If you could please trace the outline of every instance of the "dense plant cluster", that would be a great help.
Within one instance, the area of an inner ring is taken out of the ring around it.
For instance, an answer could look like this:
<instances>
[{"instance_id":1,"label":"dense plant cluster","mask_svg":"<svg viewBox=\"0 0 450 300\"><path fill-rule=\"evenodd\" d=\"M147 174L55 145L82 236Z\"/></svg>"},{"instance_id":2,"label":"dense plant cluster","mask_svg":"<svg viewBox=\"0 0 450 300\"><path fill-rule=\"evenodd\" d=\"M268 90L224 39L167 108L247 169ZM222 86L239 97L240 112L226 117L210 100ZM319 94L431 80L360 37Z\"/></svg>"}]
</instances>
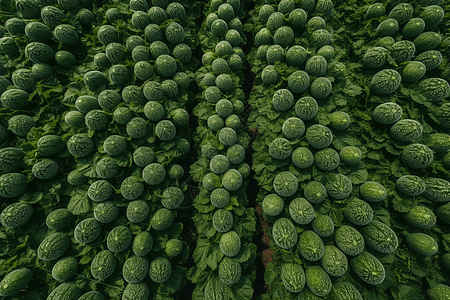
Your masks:
<instances>
[{"instance_id":1,"label":"dense plant cluster","mask_svg":"<svg viewBox=\"0 0 450 300\"><path fill-rule=\"evenodd\" d=\"M199 0L7 0L0 2L0 297L10 299L121 300L193 299L197 300L248 299L423 299L450 299L450 69L449 4L440 0L335 1L331 0Z\"/></svg>"},{"instance_id":2,"label":"dense plant cluster","mask_svg":"<svg viewBox=\"0 0 450 300\"><path fill-rule=\"evenodd\" d=\"M34 1L16 1L17 17L6 20L1 44L4 55L3 67L2 86L2 114L10 132L9 137L4 133L2 153L2 197L10 199L2 213L2 224L7 228L21 228L32 219L34 225L23 232L35 232L39 220L46 220L37 233L36 255L29 257L29 264L43 271L46 289L53 291L48 297L58 299L69 293L79 295L93 289L99 297L135 299L153 294L159 299L169 297L185 284L186 270L184 266L189 254L188 244L180 239L183 226L177 218L177 209L184 204L187 190L184 159L190 150L192 142L187 105L194 94L189 89L195 64L191 57L197 41L190 33L196 14L195 6L178 3L152 3L151 9L146 1L132 1L127 4L117 2L97 7L91 2L82 3L63 1L42 5ZM32 16L28 5L37 6ZM78 279L78 285L63 283ZM2 266L6 272L12 262Z\"/></svg>"},{"instance_id":3,"label":"dense plant cluster","mask_svg":"<svg viewBox=\"0 0 450 300\"><path fill-rule=\"evenodd\" d=\"M443 132L431 133L428 123L416 121L409 113L414 106L407 106L401 97L392 96L400 91L433 111L438 111L434 103L443 99L426 92L425 86L448 97L448 82L435 73L428 73L421 60L430 62L429 69L435 72L442 59L441 52L434 50L440 42L417 47L421 40L408 41L414 37L397 34L403 27L389 33L382 33L382 28L390 28L390 19L381 18L385 13L398 18L404 17L403 24L413 18L412 5L403 3L387 8L385 4L377 3L369 7L365 22L374 27L356 31L367 40L356 43L349 51L344 39L355 39L351 29L341 37L333 32L343 30L335 19L344 18L345 4L333 5L332 1L282 1L278 3L259 3L251 13L252 17L246 25L249 32L254 33L255 45L250 55L250 62L256 77L250 100L253 109L249 124L249 128L256 128L259 134L253 145L253 169L258 183L262 188L258 197L265 219L274 226L268 228L267 233L271 239L270 248L275 251L274 260L266 266L265 282L271 287L266 295L268 299L294 299L299 291L299 299L305 299L313 295L337 297L342 291L332 289L330 278L344 284L338 287L349 292L356 300L374 293L361 287L361 283L376 284L378 293L390 285L389 272L399 263L393 256L399 246L399 224L390 221L391 201L389 195L395 196L394 206L400 217L413 226L410 230L402 232L411 251L426 255L418 246L423 240L428 256L436 254L439 248L434 238L428 239L430 232L415 235L418 228L435 228L436 218L430 207L436 207L436 199L426 197L427 205L420 205L418 198L400 210L398 206L409 196L418 197L434 187L425 184L427 174L421 171L436 164L436 159L443 159L429 146L431 137L447 145L448 135ZM441 6L425 6L413 15L437 14L428 29L435 29L443 15ZM295 37L284 44L275 38L283 26L291 26ZM334 90L323 94L318 93L313 84L321 76L332 83L323 85L322 91ZM327 31L331 39L324 38L323 44L314 44L317 30ZM358 57L358 62L342 63L353 49ZM359 16L364 17L361 10L355 10L351 25L354 29ZM392 168L388 173L380 172L384 163ZM306 78L298 81L303 86L294 86L294 77ZM363 65L366 69L363 76L355 77ZM411 220L421 214L422 225ZM382 14L371 16L374 8L382 10ZM315 276L307 275L310 268L318 272ZM435 32L427 35L436 39L441 37ZM295 48L299 50L296 59L291 58ZM408 109L408 114L402 118L402 107ZM384 148L388 151L386 157L378 152ZM383 132L384 138L380 138L379 127L381 123ZM398 166L402 171L391 172L393 166ZM278 49L276 59L272 58L274 48ZM388 39L392 41L387 47L381 47ZM405 7L412 8L406 17ZM360 105L354 100L365 98ZM371 90L363 90L358 86L367 87ZM351 109L362 109L357 114ZM385 146L377 146L385 140ZM368 118L363 112L368 110Z\"/></svg>"},{"instance_id":4,"label":"dense plant cluster","mask_svg":"<svg viewBox=\"0 0 450 300\"><path fill-rule=\"evenodd\" d=\"M197 211L193 218L198 235L196 248L193 253L194 265L189 271L189 279L196 285L192 297L200 299L215 299L231 295L239 299L252 299L255 274L256 247L253 243L256 222L253 208L249 208L246 192L249 183L250 167L246 161L246 153L249 143L249 137L245 130L246 126L245 95L241 87L244 80L243 66L246 58L242 48L246 41L241 20L245 17L245 2L238 1L209 1L199 35L199 39L202 50L202 65L196 73L196 81L200 91L196 96L197 104L193 111L199 121L194 138L198 159L191 167L191 175L199 187L199 194L194 200L194 206Z\"/></svg>"}]
</instances>

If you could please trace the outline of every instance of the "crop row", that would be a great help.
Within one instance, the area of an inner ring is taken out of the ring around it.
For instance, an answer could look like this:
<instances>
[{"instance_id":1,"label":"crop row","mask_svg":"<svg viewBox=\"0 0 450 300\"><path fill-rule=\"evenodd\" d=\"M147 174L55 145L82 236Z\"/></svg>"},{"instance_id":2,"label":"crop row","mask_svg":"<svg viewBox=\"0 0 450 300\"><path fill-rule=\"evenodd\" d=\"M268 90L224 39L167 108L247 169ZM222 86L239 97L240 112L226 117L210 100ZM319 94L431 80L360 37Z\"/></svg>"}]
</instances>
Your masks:
<instances>
[{"instance_id":1,"label":"crop row","mask_svg":"<svg viewBox=\"0 0 450 300\"><path fill-rule=\"evenodd\" d=\"M196 61L191 60L196 38L191 33L197 12L195 6L163 1L150 5L145 1L136 0L128 4L116 3L95 7L90 3L58 1L57 5L36 6L34 1L16 2L17 10L24 19L36 19L26 23L20 18L11 18L4 23L7 31L1 41L2 49L9 59L3 63L15 87L6 89L11 83L2 76L2 103L9 130L16 135L3 142L12 147L2 148L2 197L9 199L21 198L2 211L2 225L7 228L20 228L32 218L36 221L46 220L36 239L40 240L27 264L20 265L45 272L42 292L47 299L58 299L67 295L78 298L84 292L86 297L134 299L141 298L167 299L185 284L186 270L184 266L189 254L188 243L182 240L183 225L177 217L177 211L185 202L189 166L184 162L192 141L187 106L194 94L189 88ZM21 174L22 158L26 155L29 182L27 190L27 178ZM30 280L28 274L14 274L9 279ZM16 292L13 286L8 289L5 285L2 297ZM11 266L4 263L3 267L6 272ZM19 230L8 234L12 239ZM41 215L32 214L36 208Z\"/></svg>"},{"instance_id":2,"label":"crop row","mask_svg":"<svg viewBox=\"0 0 450 300\"><path fill-rule=\"evenodd\" d=\"M262 189L258 198L266 220L274 225L266 231L271 238L270 248L275 250L274 260L266 266L266 282L271 288L265 296L272 299L288 299L300 290L299 299L314 295L338 297L349 294L356 298L396 296L400 289L408 290L417 279L398 282L391 276L402 268L408 269L407 262L410 258L417 264L424 255L433 256L442 248L447 249L445 237L447 219L443 214L447 207L438 204L445 201L436 185L447 186L448 171L444 170L443 145L448 145L446 103L436 109L435 104L448 94L449 88L447 81L438 77L441 72L442 51L435 50L441 39L436 27L444 15L442 7L435 5L414 8L411 4L386 5L379 3L366 7L364 11L339 3L334 9L332 1L303 1L297 4L291 1L281 1L278 6L263 3L255 7L247 29L254 33L255 47L252 52L252 70L256 75L250 103L254 108L248 127L258 129L258 138L253 145L254 151L253 170ZM406 97L429 108L431 118L445 129L432 132L425 118L419 121L412 119L420 116L419 110ZM324 87L319 94L315 81L332 82L333 92ZM441 271L427 268L427 273L442 283ZM419 20L423 27L408 35L404 33ZM390 32L380 32L390 22L398 25ZM367 25L360 28L359 23L365 16ZM317 36L323 36L323 44L317 44ZM395 284L400 287L387 292L387 288ZM345 22L352 27L348 31L341 25ZM436 222L435 210L443 223ZM427 244L425 253L418 244ZM293 54L297 51L302 54L293 59ZM433 175L426 171L431 166ZM351 11L351 19L345 12ZM446 264L445 254L441 260Z\"/></svg>"},{"instance_id":3,"label":"crop row","mask_svg":"<svg viewBox=\"0 0 450 300\"><path fill-rule=\"evenodd\" d=\"M199 90L196 98L197 102L194 112L199 122L194 137L196 150L198 151L198 161L191 166L191 174L194 181L198 182L199 194L194 200L195 214L193 218L197 231L197 246L193 253L195 266L190 269L189 278L196 285L191 299L221 299L225 297L240 299L252 299L255 274L256 245L252 244L256 222L253 208L249 208L246 190L249 184L250 166L245 162L247 149L249 145L249 137L245 130L246 126L245 94L241 88L244 81L243 69L245 57L242 47L246 41L241 20L244 16L245 2L236 1L211 1L208 5L199 35L202 52L202 66L196 73L196 80Z\"/></svg>"}]
</instances>

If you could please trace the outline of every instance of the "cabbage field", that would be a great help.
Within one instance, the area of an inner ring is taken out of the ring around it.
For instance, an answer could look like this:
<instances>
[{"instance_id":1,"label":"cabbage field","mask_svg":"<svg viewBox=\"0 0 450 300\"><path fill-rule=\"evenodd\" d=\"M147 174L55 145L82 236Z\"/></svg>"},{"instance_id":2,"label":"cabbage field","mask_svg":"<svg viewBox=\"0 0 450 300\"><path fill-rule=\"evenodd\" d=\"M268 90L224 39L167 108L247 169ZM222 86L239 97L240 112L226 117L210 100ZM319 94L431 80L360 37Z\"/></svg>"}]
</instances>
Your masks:
<instances>
[{"instance_id":1,"label":"cabbage field","mask_svg":"<svg viewBox=\"0 0 450 300\"><path fill-rule=\"evenodd\" d=\"M450 2L446 0L196 0L1 0L0 5L0 299L25 300L252 300L450 300Z\"/></svg>"}]
</instances>

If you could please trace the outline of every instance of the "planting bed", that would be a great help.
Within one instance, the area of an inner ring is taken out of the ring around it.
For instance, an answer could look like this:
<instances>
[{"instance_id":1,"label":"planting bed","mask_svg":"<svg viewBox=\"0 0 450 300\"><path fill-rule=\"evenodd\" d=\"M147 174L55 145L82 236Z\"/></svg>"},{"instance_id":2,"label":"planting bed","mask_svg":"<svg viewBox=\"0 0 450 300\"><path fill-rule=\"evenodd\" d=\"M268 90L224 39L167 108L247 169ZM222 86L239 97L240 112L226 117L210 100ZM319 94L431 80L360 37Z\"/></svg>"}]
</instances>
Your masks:
<instances>
[{"instance_id":1,"label":"planting bed","mask_svg":"<svg viewBox=\"0 0 450 300\"><path fill-rule=\"evenodd\" d=\"M177 0L5 0L0 3L0 298L20 300L181 299L213 300L226 299L331 299L450 300L450 37L450 2L438 0L339 1L325 0Z\"/></svg>"}]
</instances>

